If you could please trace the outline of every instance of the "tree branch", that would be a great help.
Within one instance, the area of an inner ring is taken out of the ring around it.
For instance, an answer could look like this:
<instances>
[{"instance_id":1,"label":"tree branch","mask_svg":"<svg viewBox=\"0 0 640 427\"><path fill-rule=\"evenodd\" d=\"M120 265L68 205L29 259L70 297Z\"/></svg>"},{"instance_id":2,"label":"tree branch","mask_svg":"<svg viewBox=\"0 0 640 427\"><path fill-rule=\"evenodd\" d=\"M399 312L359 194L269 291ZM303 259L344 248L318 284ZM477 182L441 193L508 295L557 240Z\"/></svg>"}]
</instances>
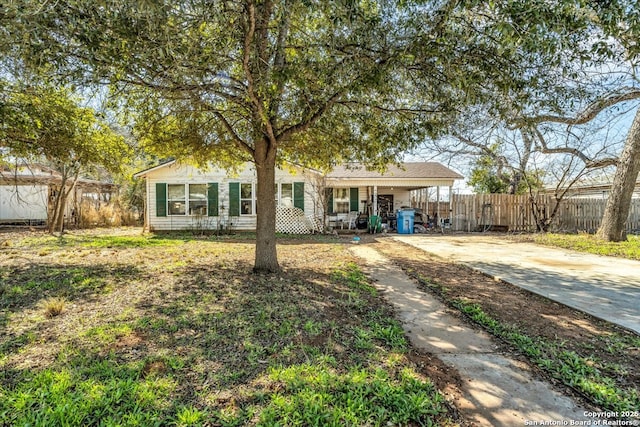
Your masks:
<instances>
[{"instance_id":1,"label":"tree branch","mask_svg":"<svg viewBox=\"0 0 640 427\"><path fill-rule=\"evenodd\" d=\"M250 59L251 44L255 34L256 26L255 5L250 1L247 7L248 17L248 28L245 35L243 48L244 48L242 65L247 81L247 93L251 101L255 108L257 118L266 127L266 131L269 142L276 148L277 140L272 126L268 117L265 112L261 101L255 93L255 84L249 63Z\"/></svg>"},{"instance_id":2,"label":"tree branch","mask_svg":"<svg viewBox=\"0 0 640 427\"><path fill-rule=\"evenodd\" d=\"M413 113L417 114L426 113L437 113L442 111L438 109L404 108L389 108L377 105L350 100L351 101L337 101L336 104L343 105L349 105L353 104L365 106L369 108L384 112L391 113Z\"/></svg>"},{"instance_id":3,"label":"tree branch","mask_svg":"<svg viewBox=\"0 0 640 427\"><path fill-rule=\"evenodd\" d=\"M586 169L600 168L617 164L618 159L616 158L592 159L579 149L572 147L549 147L545 139L540 130L534 127L533 130L533 134L535 135L539 151L544 154L569 154L580 159L585 165Z\"/></svg>"},{"instance_id":4,"label":"tree branch","mask_svg":"<svg viewBox=\"0 0 640 427\"><path fill-rule=\"evenodd\" d=\"M214 111L213 113L215 117L219 119L223 124L226 129L231 136L235 144L242 150L246 152L252 156L254 155L254 149L250 146L238 136L231 125L222 114L218 111Z\"/></svg>"},{"instance_id":5,"label":"tree branch","mask_svg":"<svg viewBox=\"0 0 640 427\"><path fill-rule=\"evenodd\" d=\"M280 141L288 139L291 136L297 133L305 131L314 123L320 118L336 103L339 98L343 94L344 90L340 90L335 93L313 114L309 118L287 128L277 135L277 140Z\"/></svg>"},{"instance_id":6,"label":"tree branch","mask_svg":"<svg viewBox=\"0 0 640 427\"><path fill-rule=\"evenodd\" d=\"M570 125L579 125L584 124L592 120L601 112L605 109L621 102L640 99L640 89L631 87L628 87L621 89L625 92L619 93L615 93L607 97L600 99L589 106L582 112L575 117L568 117L553 115L541 115L526 120L530 123L539 124L539 123L548 122L560 123Z\"/></svg>"}]
</instances>

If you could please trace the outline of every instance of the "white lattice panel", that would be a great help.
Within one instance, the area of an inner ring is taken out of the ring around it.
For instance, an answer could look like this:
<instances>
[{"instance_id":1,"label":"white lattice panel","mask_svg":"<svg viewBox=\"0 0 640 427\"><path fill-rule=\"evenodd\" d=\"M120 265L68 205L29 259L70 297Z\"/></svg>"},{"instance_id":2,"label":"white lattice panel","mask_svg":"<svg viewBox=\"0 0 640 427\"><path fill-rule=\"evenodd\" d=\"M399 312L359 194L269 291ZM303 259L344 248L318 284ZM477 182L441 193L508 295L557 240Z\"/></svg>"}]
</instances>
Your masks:
<instances>
[{"instance_id":1,"label":"white lattice panel","mask_svg":"<svg viewBox=\"0 0 640 427\"><path fill-rule=\"evenodd\" d=\"M308 234L320 230L316 223L320 221L312 220L305 216L304 212L301 209L293 207L286 207L278 206L276 209L276 232L291 234Z\"/></svg>"},{"instance_id":2,"label":"white lattice panel","mask_svg":"<svg viewBox=\"0 0 640 427\"><path fill-rule=\"evenodd\" d=\"M307 216L307 219L311 228L313 232L321 233L324 229L323 224L323 222L321 218L313 216Z\"/></svg>"}]
</instances>

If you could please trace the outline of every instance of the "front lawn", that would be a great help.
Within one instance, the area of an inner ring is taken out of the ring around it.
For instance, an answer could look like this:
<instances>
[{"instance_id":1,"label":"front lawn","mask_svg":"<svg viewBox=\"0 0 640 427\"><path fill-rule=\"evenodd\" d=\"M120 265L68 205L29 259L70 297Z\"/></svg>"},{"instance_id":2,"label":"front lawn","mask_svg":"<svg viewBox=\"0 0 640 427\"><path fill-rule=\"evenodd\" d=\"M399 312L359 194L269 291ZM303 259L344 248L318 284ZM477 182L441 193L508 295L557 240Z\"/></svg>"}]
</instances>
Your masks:
<instances>
[{"instance_id":1,"label":"front lawn","mask_svg":"<svg viewBox=\"0 0 640 427\"><path fill-rule=\"evenodd\" d=\"M407 357L408 344L401 328L340 240L293 239L280 241L279 255L284 271L281 275L252 276L253 246L250 242L165 236L140 236L136 230L126 235L71 234L59 239L42 235L6 240L0 248L0 425L180 425L354 425L452 425L444 398Z\"/></svg>"}]
</instances>

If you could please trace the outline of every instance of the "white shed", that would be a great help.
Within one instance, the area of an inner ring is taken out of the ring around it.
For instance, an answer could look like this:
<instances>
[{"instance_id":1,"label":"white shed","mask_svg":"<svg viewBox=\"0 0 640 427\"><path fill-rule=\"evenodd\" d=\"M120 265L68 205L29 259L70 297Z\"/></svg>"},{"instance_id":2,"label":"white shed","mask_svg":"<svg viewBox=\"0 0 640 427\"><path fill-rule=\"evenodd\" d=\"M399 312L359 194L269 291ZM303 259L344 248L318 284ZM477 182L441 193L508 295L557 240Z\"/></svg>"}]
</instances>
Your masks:
<instances>
[{"instance_id":1,"label":"white shed","mask_svg":"<svg viewBox=\"0 0 640 427\"><path fill-rule=\"evenodd\" d=\"M15 222L26 223L44 223L47 219L48 193L48 185L25 184L23 185L0 185L0 222L5 223L11 223Z\"/></svg>"}]
</instances>

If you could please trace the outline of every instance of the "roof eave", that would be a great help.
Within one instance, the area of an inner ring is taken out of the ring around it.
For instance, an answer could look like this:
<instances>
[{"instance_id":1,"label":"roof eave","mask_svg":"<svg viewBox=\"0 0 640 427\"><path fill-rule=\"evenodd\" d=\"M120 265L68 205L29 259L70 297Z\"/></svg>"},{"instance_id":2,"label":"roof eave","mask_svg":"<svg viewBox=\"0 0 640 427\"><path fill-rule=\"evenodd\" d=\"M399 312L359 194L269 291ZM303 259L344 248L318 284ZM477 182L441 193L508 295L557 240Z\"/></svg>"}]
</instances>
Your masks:
<instances>
[{"instance_id":1,"label":"roof eave","mask_svg":"<svg viewBox=\"0 0 640 427\"><path fill-rule=\"evenodd\" d=\"M172 165L176 163L176 160L172 160L155 166L136 173L132 176L135 178L145 177L150 173L159 169Z\"/></svg>"},{"instance_id":2,"label":"roof eave","mask_svg":"<svg viewBox=\"0 0 640 427\"><path fill-rule=\"evenodd\" d=\"M455 179L453 178L388 178L384 177L378 178L371 178L357 177L355 178L327 178L326 183L328 187L343 187L356 186L361 187L368 186L410 188L423 188L440 186L442 187L453 186Z\"/></svg>"}]
</instances>

